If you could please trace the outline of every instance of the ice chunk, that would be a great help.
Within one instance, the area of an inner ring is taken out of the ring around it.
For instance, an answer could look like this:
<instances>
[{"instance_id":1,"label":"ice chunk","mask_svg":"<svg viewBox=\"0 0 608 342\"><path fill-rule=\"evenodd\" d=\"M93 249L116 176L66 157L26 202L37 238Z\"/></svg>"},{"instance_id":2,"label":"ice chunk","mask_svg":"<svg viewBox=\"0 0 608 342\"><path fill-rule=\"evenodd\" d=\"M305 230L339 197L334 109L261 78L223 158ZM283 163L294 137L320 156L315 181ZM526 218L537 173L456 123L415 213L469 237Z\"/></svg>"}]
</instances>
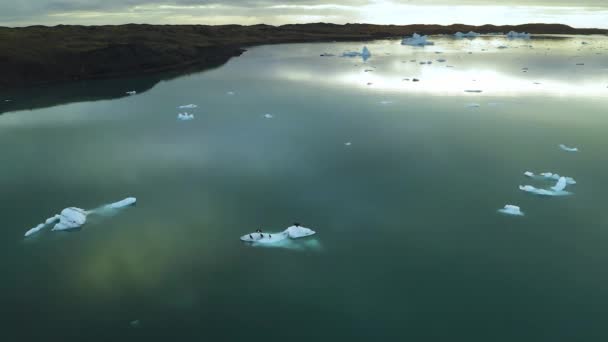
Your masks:
<instances>
[{"instance_id":1,"label":"ice chunk","mask_svg":"<svg viewBox=\"0 0 608 342\"><path fill-rule=\"evenodd\" d=\"M471 103L466 105L468 106L466 107L471 108L479 108L480 106L480 104L476 103Z\"/></svg>"},{"instance_id":2,"label":"ice chunk","mask_svg":"<svg viewBox=\"0 0 608 342\"><path fill-rule=\"evenodd\" d=\"M551 187L552 190L556 192L563 191L566 187L567 186L566 179L565 177L560 177L558 181L555 186Z\"/></svg>"},{"instance_id":3,"label":"ice chunk","mask_svg":"<svg viewBox=\"0 0 608 342\"><path fill-rule=\"evenodd\" d=\"M180 113L177 115L177 119L183 121L187 121L195 119L193 114L185 113Z\"/></svg>"},{"instance_id":4,"label":"ice chunk","mask_svg":"<svg viewBox=\"0 0 608 342\"><path fill-rule=\"evenodd\" d=\"M234 91L233 91L228 91L226 94L231 96L236 94L235 93Z\"/></svg>"},{"instance_id":5,"label":"ice chunk","mask_svg":"<svg viewBox=\"0 0 608 342\"><path fill-rule=\"evenodd\" d=\"M130 95L134 95L138 93L135 91L127 91L126 94Z\"/></svg>"},{"instance_id":6,"label":"ice chunk","mask_svg":"<svg viewBox=\"0 0 608 342\"><path fill-rule=\"evenodd\" d=\"M446 62L446 59L437 59L437 62L444 63L442 62Z\"/></svg>"},{"instance_id":7,"label":"ice chunk","mask_svg":"<svg viewBox=\"0 0 608 342\"><path fill-rule=\"evenodd\" d=\"M301 226L297 223L293 224L295 225L289 227L285 230L290 238L299 238L314 235L316 232L308 228L303 227Z\"/></svg>"},{"instance_id":8,"label":"ice chunk","mask_svg":"<svg viewBox=\"0 0 608 342\"><path fill-rule=\"evenodd\" d=\"M559 147L563 150L569 152L577 152L579 151L578 148L574 147L569 147L563 144L560 144Z\"/></svg>"},{"instance_id":9,"label":"ice chunk","mask_svg":"<svg viewBox=\"0 0 608 342\"><path fill-rule=\"evenodd\" d=\"M283 231L274 233L263 232L260 230L253 233L246 234L240 237L240 240L245 242L268 243L275 243L283 240L288 238L292 239L296 239L309 236L314 235L316 232L308 228L303 227L296 223L295 224L287 228Z\"/></svg>"},{"instance_id":10,"label":"ice chunk","mask_svg":"<svg viewBox=\"0 0 608 342\"><path fill-rule=\"evenodd\" d=\"M508 47L504 45L500 45L502 46L499 46L496 48L501 49L507 49Z\"/></svg>"},{"instance_id":11,"label":"ice chunk","mask_svg":"<svg viewBox=\"0 0 608 342\"><path fill-rule=\"evenodd\" d=\"M532 172L528 171L527 170L524 174L524 175L531 178L541 180L558 180L562 177L558 174L549 172L544 172L537 175ZM577 184L576 180L574 178L570 177L563 177L565 178L568 185L572 185Z\"/></svg>"},{"instance_id":12,"label":"ice chunk","mask_svg":"<svg viewBox=\"0 0 608 342\"><path fill-rule=\"evenodd\" d=\"M371 57L371 53L369 49L365 46L364 46L361 52L353 51L348 51L343 53L342 56L343 57L363 57L361 58L365 61L367 60Z\"/></svg>"},{"instance_id":13,"label":"ice chunk","mask_svg":"<svg viewBox=\"0 0 608 342\"><path fill-rule=\"evenodd\" d=\"M130 322L130 326L134 328L138 328L142 325L141 324L140 320L134 320Z\"/></svg>"},{"instance_id":14,"label":"ice chunk","mask_svg":"<svg viewBox=\"0 0 608 342\"><path fill-rule=\"evenodd\" d=\"M345 142L344 145L346 146L350 146L353 144L350 142Z\"/></svg>"},{"instance_id":15,"label":"ice chunk","mask_svg":"<svg viewBox=\"0 0 608 342\"><path fill-rule=\"evenodd\" d=\"M475 89L471 90L465 90L465 92L470 93L481 93L484 91L480 90L476 90Z\"/></svg>"},{"instance_id":16,"label":"ice chunk","mask_svg":"<svg viewBox=\"0 0 608 342\"><path fill-rule=\"evenodd\" d=\"M379 104L386 105L391 104L395 101L384 100L379 102L381 103Z\"/></svg>"},{"instance_id":17,"label":"ice chunk","mask_svg":"<svg viewBox=\"0 0 608 342\"><path fill-rule=\"evenodd\" d=\"M271 114L267 113L262 116L267 119L272 119L274 116Z\"/></svg>"},{"instance_id":18,"label":"ice chunk","mask_svg":"<svg viewBox=\"0 0 608 342\"><path fill-rule=\"evenodd\" d=\"M464 38L475 38L481 35L480 34L472 31L471 31L467 33L457 32L454 35L454 37L459 39Z\"/></svg>"},{"instance_id":19,"label":"ice chunk","mask_svg":"<svg viewBox=\"0 0 608 342\"><path fill-rule=\"evenodd\" d=\"M189 105L184 105L177 107L180 109L193 109L198 107L197 105L193 104L187 104Z\"/></svg>"},{"instance_id":20,"label":"ice chunk","mask_svg":"<svg viewBox=\"0 0 608 342\"><path fill-rule=\"evenodd\" d=\"M518 39L516 38L523 39L530 39L531 37L532 36L528 33L524 32L519 33L514 31L511 31L506 34L507 38L512 39Z\"/></svg>"},{"instance_id":21,"label":"ice chunk","mask_svg":"<svg viewBox=\"0 0 608 342\"><path fill-rule=\"evenodd\" d=\"M508 204L504 206L504 208L498 210L498 212L509 215L518 216L524 216L524 214L521 210L519 206L517 206Z\"/></svg>"},{"instance_id":22,"label":"ice chunk","mask_svg":"<svg viewBox=\"0 0 608 342\"><path fill-rule=\"evenodd\" d=\"M434 43L427 40L427 36L421 35L414 33L412 37L404 37L401 43L403 45L415 46L419 46L434 45Z\"/></svg>"},{"instance_id":23,"label":"ice chunk","mask_svg":"<svg viewBox=\"0 0 608 342\"><path fill-rule=\"evenodd\" d=\"M117 202L116 202L106 205L106 207L114 209L117 209L127 207L132 205L136 203L136 198L134 197L129 197Z\"/></svg>"},{"instance_id":24,"label":"ice chunk","mask_svg":"<svg viewBox=\"0 0 608 342\"><path fill-rule=\"evenodd\" d=\"M319 55L322 57L331 57L335 56L334 54L328 53L323 53Z\"/></svg>"},{"instance_id":25,"label":"ice chunk","mask_svg":"<svg viewBox=\"0 0 608 342\"><path fill-rule=\"evenodd\" d=\"M521 186L520 184L519 188L520 190L542 196L562 196L571 195L571 193L563 190L558 191L552 190L542 189L529 185Z\"/></svg>"}]
</instances>

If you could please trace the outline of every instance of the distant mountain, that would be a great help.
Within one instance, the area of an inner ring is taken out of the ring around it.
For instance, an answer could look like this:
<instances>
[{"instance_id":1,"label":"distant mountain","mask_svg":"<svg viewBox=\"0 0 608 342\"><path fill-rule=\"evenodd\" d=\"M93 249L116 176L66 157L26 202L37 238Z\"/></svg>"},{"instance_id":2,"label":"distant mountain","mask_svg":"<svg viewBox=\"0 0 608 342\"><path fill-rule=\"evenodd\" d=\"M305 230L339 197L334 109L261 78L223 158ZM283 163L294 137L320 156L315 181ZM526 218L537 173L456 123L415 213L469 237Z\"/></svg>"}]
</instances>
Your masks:
<instances>
[{"instance_id":1,"label":"distant mountain","mask_svg":"<svg viewBox=\"0 0 608 342\"><path fill-rule=\"evenodd\" d=\"M245 47L255 45L300 42L366 40L410 35L414 33L427 34L452 34L458 31L464 32L473 31L483 33L523 31L535 34L608 34L608 30L596 29L579 29L559 24L530 24L511 26L497 26L491 25L475 26L456 24L447 26L435 25L391 25L310 23L278 26L262 25L245 26L235 25L210 26L196 25L181 26L163 25L77 26L60 25L52 27L38 26L19 28L0 28L0 89L4 89L50 83L137 75L192 67L203 68L221 65L234 56L240 55Z\"/></svg>"}]
</instances>

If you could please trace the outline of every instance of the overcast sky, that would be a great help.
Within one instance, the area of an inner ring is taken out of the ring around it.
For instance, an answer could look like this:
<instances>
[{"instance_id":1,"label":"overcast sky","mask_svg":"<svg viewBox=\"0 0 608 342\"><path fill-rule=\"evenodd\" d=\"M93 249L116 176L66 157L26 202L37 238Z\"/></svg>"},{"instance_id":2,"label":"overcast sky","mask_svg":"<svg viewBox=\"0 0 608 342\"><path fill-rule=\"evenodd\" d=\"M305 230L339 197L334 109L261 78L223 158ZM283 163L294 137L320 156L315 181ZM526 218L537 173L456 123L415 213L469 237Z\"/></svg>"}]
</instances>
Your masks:
<instances>
[{"instance_id":1,"label":"overcast sky","mask_svg":"<svg viewBox=\"0 0 608 342\"><path fill-rule=\"evenodd\" d=\"M136 23L167 24L241 24L246 25L262 23L277 25L289 23L322 22L344 23L351 22L362 22L380 24L449 24L456 23L475 24L517 24L535 22L562 23L577 27L595 27L608 28L608 0L490 0L335 0L324 1L318 0L0 0L0 26L10 26L72 24L113 24Z\"/></svg>"}]
</instances>

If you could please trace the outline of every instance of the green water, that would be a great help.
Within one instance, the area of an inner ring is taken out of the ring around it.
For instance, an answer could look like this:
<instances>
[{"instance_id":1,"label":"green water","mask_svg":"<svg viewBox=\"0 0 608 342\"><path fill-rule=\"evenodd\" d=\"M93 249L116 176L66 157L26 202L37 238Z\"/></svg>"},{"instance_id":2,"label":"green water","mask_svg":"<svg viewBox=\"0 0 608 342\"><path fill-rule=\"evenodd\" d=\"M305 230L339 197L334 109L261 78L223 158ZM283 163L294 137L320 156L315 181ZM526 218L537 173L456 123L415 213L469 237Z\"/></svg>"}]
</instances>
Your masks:
<instances>
[{"instance_id":1,"label":"green water","mask_svg":"<svg viewBox=\"0 0 608 342\"><path fill-rule=\"evenodd\" d=\"M471 41L434 38L436 45L423 48L401 46L398 41L365 42L374 55L365 63L355 58L319 57L320 53L362 49L363 43L323 43L255 47L218 69L160 82L106 81L101 85L114 99L71 103L31 110L10 109L41 106L39 96L65 98L67 86L11 93L14 102L0 102L0 214L2 218L0 302L4 313L0 331L1 341L450 341L600 341L608 339L608 201L608 39L600 37L573 37L511 41L490 37ZM137 196L138 204L112 217L93 217L79 232L65 233L45 231L24 240L25 231L70 205L88 209L129 196ZM314 247L303 250L257 248L240 243L238 237L261 227L269 231L280 231L295 221L316 230ZM554 172L577 179L569 197L539 198L519 191L518 185L552 186L522 176L525 171ZM198 104L193 121L177 122L178 105ZM526 217L508 217L495 212L507 203L520 205ZM117 97L138 84L147 84L138 95ZM558 149L559 143L579 147L580 153L569 153Z\"/></svg>"}]
</instances>

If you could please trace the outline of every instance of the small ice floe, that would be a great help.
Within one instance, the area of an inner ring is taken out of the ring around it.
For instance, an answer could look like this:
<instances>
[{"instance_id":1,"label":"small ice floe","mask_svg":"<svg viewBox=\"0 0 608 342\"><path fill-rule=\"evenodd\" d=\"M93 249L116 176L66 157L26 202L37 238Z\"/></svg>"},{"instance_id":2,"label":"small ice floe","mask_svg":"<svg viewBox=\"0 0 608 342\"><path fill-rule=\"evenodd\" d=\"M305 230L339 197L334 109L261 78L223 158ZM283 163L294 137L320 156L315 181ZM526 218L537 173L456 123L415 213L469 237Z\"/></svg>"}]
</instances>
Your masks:
<instances>
[{"instance_id":1,"label":"small ice floe","mask_svg":"<svg viewBox=\"0 0 608 342\"><path fill-rule=\"evenodd\" d=\"M470 103L465 106L468 108L479 108L480 106L480 104L478 103Z\"/></svg>"},{"instance_id":2,"label":"small ice floe","mask_svg":"<svg viewBox=\"0 0 608 342\"><path fill-rule=\"evenodd\" d=\"M193 114L185 113L178 113L177 118L178 120L183 121L189 121L194 119L194 115Z\"/></svg>"},{"instance_id":3,"label":"small ice floe","mask_svg":"<svg viewBox=\"0 0 608 342\"><path fill-rule=\"evenodd\" d=\"M7 99L5 99L4 102L10 102L13 100Z\"/></svg>"},{"instance_id":4,"label":"small ice floe","mask_svg":"<svg viewBox=\"0 0 608 342\"><path fill-rule=\"evenodd\" d=\"M235 92L233 91L228 91L226 94L230 96L236 95L235 94Z\"/></svg>"},{"instance_id":5,"label":"small ice floe","mask_svg":"<svg viewBox=\"0 0 608 342\"><path fill-rule=\"evenodd\" d=\"M402 39L401 45L415 46L419 46L434 45L434 43L427 40L427 36L414 33L412 37L406 37Z\"/></svg>"},{"instance_id":6,"label":"small ice floe","mask_svg":"<svg viewBox=\"0 0 608 342\"><path fill-rule=\"evenodd\" d=\"M352 144L350 141L349 142L345 142L344 145L347 146L351 146Z\"/></svg>"},{"instance_id":7,"label":"small ice floe","mask_svg":"<svg viewBox=\"0 0 608 342\"><path fill-rule=\"evenodd\" d=\"M523 174L528 177L539 180L550 180L554 181L559 179L563 177L558 174L549 172L544 172L537 175L532 172L528 171L527 171ZM564 177L568 185L572 185L577 184L577 183L574 178L570 177Z\"/></svg>"},{"instance_id":8,"label":"small ice floe","mask_svg":"<svg viewBox=\"0 0 608 342\"><path fill-rule=\"evenodd\" d=\"M271 114L269 113L267 113L262 116L266 119L271 119L275 117Z\"/></svg>"},{"instance_id":9,"label":"small ice floe","mask_svg":"<svg viewBox=\"0 0 608 342\"><path fill-rule=\"evenodd\" d=\"M586 64L582 63L576 63L577 66L583 66Z\"/></svg>"},{"instance_id":10,"label":"small ice floe","mask_svg":"<svg viewBox=\"0 0 608 342\"><path fill-rule=\"evenodd\" d=\"M565 177L560 177L555 185L549 189L545 189L537 188L531 185L519 186L520 190L538 195L545 196L562 196L571 195L571 192L565 191L566 185L567 187L567 182Z\"/></svg>"},{"instance_id":11,"label":"small ice floe","mask_svg":"<svg viewBox=\"0 0 608 342\"><path fill-rule=\"evenodd\" d=\"M269 233L271 232L264 232L260 229L259 229L252 233L246 234L240 237L240 240L255 247L270 247L292 249L298 250L313 249L318 249L319 246L318 241L314 240L316 243L312 243L304 241L300 243L293 240L311 236L317 233L311 229L300 226L297 222L293 225L281 232Z\"/></svg>"},{"instance_id":12,"label":"small ice floe","mask_svg":"<svg viewBox=\"0 0 608 342\"><path fill-rule=\"evenodd\" d=\"M563 150L569 152L577 152L580 150L576 147L569 147L563 144L560 144L559 147Z\"/></svg>"},{"instance_id":13,"label":"small ice floe","mask_svg":"<svg viewBox=\"0 0 608 342\"><path fill-rule=\"evenodd\" d=\"M501 45L496 48L500 49L507 49L508 47L504 45Z\"/></svg>"},{"instance_id":14,"label":"small ice floe","mask_svg":"<svg viewBox=\"0 0 608 342\"><path fill-rule=\"evenodd\" d=\"M367 60L371 57L371 53L369 49L365 46L364 46L361 52L353 51L348 51L343 53L342 56L343 57L363 57L361 58L365 61Z\"/></svg>"},{"instance_id":15,"label":"small ice floe","mask_svg":"<svg viewBox=\"0 0 608 342\"><path fill-rule=\"evenodd\" d=\"M470 89L468 90L464 90L465 92L470 93L480 93L484 92L482 90Z\"/></svg>"},{"instance_id":16,"label":"small ice floe","mask_svg":"<svg viewBox=\"0 0 608 342\"><path fill-rule=\"evenodd\" d=\"M189 105L184 105L177 107L180 109L193 109L198 107L197 105L193 104L187 104Z\"/></svg>"},{"instance_id":17,"label":"small ice floe","mask_svg":"<svg viewBox=\"0 0 608 342\"><path fill-rule=\"evenodd\" d=\"M498 210L498 212L508 215L517 216L524 216L524 214L521 210L519 206L517 206L508 204L504 206L504 208Z\"/></svg>"},{"instance_id":18,"label":"small ice floe","mask_svg":"<svg viewBox=\"0 0 608 342\"><path fill-rule=\"evenodd\" d=\"M60 214L54 216L47 219L46 221L27 231L24 236L27 237L32 235L38 232L47 226L54 224L56 225L50 230L55 231L59 231L75 229L79 228L85 224L88 215L95 214L103 215L112 213L116 210L130 206L136 203L136 198L130 197L117 202L111 203L92 210L86 210L75 207L71 207L63 209Z\"/></svg>"},{"instance_id":19,"label":"small ice floe","mask_svg":"<svg viewBox=\"0 0 608 342\"><path fill-rule=\"evenodd\" d=\"M364 72L372 72L375 70L371 69L365 69Z\"/></svg>"},{"instance_id":20,"label":"small ice floe","mask_svg":"<svg viewBox=\"0 0 608 342\"><path fill-rule=\"evenodd\" d=\"M132 95L130 96L135 95L138 93L135 91L127 91L126 94L128 95Z\"/></svg>"},{"instance_id":21,"label":"small ice floe","mask_svg":"<svg viewBox=\"0 0 608 342\"><path fill-rule=\"evenodd\" d=\"M454 37L459 39L464 38L475 38L481 35L480 34L472 31L471 31L467 33L457 32L454 35Z\"/></svg>"},{"instance_id":22,"label":"small ice floe","mask_svg":"<svg viewBox=\"0 0 608 342\"><path fill-rule=\"evenodd\" d=\"M511 31L507 33L506 37L510 39L529 39L531 38L531 34L524 32L520 32L520 33L513 31Z\"/></svg>"},{"instance_id":23,"label":"small ice floe","mask_svg":"<svg viewBox=\"0 0 608 342\"><path fill-rule=\"evenodd\" d=\"M134 320L130 322L130 326L133 328L138 328L142 325L141 324L140 320Z\"/></svg>"},{"instance_id":24,"label":"small ice floe","mask_svg":"<svg viewBox=\"0 0 608 342\"><path fill-rule=\"evenodd\" d=\"M394 103L394 101L384 100L379 102L381 103L379 104L386 105Z\"/></svg>"}]
</instances>

